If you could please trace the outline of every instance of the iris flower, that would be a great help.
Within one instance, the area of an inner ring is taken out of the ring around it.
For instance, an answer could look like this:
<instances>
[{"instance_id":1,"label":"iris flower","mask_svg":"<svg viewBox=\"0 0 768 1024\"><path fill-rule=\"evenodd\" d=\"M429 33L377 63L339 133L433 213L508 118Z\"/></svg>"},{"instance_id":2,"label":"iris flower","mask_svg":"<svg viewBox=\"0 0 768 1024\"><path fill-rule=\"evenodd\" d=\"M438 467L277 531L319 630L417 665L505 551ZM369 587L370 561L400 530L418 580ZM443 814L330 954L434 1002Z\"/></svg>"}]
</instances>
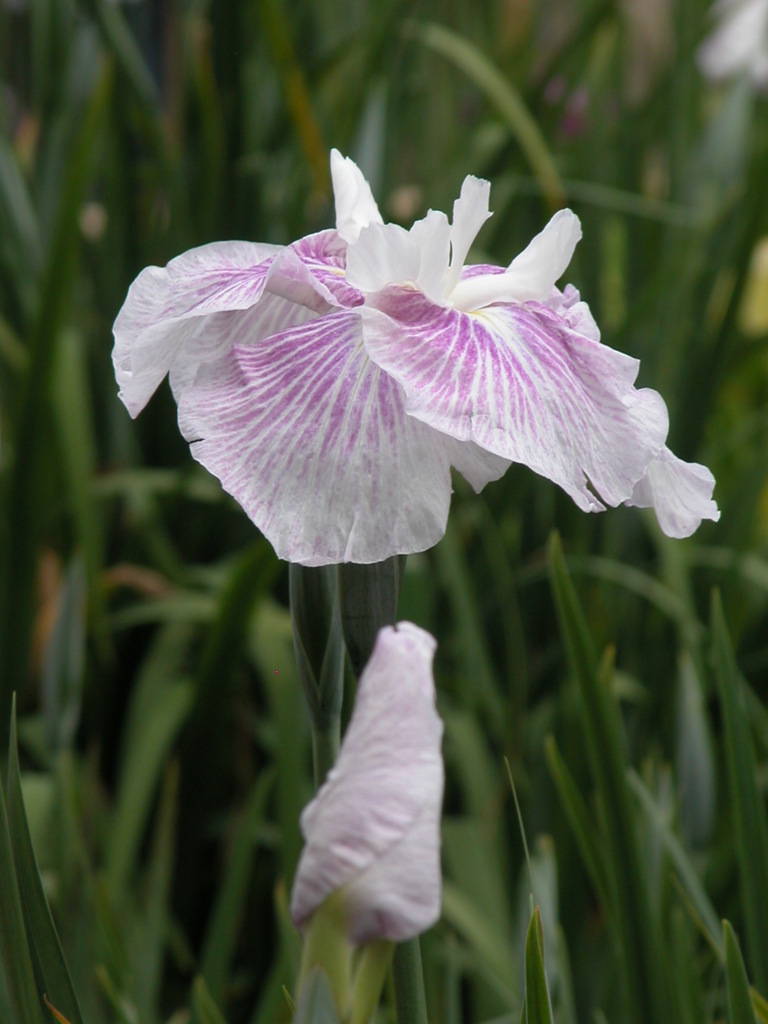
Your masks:
<instances>
[{"instance_id":1,"label":"iris flower","mask_svg":"<svg viewBox=\"0 0 768 1024\"><path fill-rule=\"evenodd\" d=\"M306 843L295 875L290 910L295 924L303 929L330 896L335 896L349 941L356 946L380 940L403 941L420 933L436 923L441 909L440 824L444 772L441 754L442 722L436 711L432 663L436 645L432 635L407 621L381 630L368 663L360 677L353 712L334 767L300 819Z\"/></svg>"},{"instance_id":2,"label":"iris flower","mask_svg":"<svg viewBox=\"0 0 768 1024\"><path fill-rule=\"evenodd\" d=\"M346 561L369 563L430 548L444 535L451 495L451 465L478 491L502 475L512 462L522 463L561 486L585 512L623 503L654 507L663 532L676 538L692 534L703 518L718 519L711 474L703 465L681 463L667 448L668 414L662 398L653 390L634 388L639 362L602 344L590 310L572 286L556 288L582 233L577 216L561 209L508 267L464 265L470 246L489 214L489 182L467 176L451 217L432 210L409 229L384 223L364 176L353 162L333 150L331 161L337 226L282 247L238 241L208 244L177 257L164 268L148 267L136 278L115 323L114 366L122 400L135 417L167 374L177 402L180 428L195 458L216 475L284 559L311 566Z\"/></svg>"},{"instance_id":3,"label":"iris flower","mask_svg":"<svg viewBox=\"0 0 768 1024\"><path fill-rule=\"evenodd\" d=\"M768 0L719 0L713 6L712 12L719 22L700 46L697 55L700 68L707 77L716 81L732 77L746 71L760 90L768 89Z\"/></svg>"}]
</instances>

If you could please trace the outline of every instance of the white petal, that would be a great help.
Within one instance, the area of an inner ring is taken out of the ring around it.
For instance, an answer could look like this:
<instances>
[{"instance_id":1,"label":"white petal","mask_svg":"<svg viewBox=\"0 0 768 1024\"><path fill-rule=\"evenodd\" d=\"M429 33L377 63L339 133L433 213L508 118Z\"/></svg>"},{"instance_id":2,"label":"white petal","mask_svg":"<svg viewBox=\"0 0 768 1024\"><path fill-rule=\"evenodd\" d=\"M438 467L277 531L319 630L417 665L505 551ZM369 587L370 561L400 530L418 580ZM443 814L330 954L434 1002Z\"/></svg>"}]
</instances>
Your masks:
<instances>
[{"instance_id":1,"label":"white petal","mask_svg":"<svg viewBox=\"0 0 768 1024\"><path fill-rule=\"evenodd\" d=\"M442 303L445 298L447 284L451 229L444 213L430 210L426 217L414 223L410 230L411 237L415 240L419 250L419 268L415 283L433 302Z\"/></svg>"},{"instance_id":2,"label":"white petal","mask_svg":"<svg viewBox=\"0 0 768 1024\"><path fill-rule=\"evenodd\" d=\"M379 939L404 940L430 927L440 915L440 889L439 824L443 785L443 766L440 751L443 725L436 711L431 665L436 643L429 634L408 622L381 630L369 662L360 678L353 712L337 762L320 790L301 816L301 825L306 841L293 886L291 909L293 919L300 928L330 894L342 888L351 941L359 944Z\"/></svg>"},{"instance_id":3,"label":"white petal","mask_svg":"<svg viewBox=\"0 0 768 1024\"><path fill-rule=\"evenodd\" d=\"M396 224L372 225L362 230L357 241L349 245L346 258L346 278L349 285L366 293L374 293L393 283L408 283L419 288L435 302L443 301L448 268L449 238L450 229L445 215L431 210L425 218L415 223L409 232Z\"/></svg>"},{"instance_id":4,"label":"white petal","mask_svg":"<svg viewBox=\"0 0 768 1024\"><path fill-rule=\"evenodd\" d=\"M361 343L360 316L354 311L338 311L269 337L256 344L236 345L220 361L202 366L179 397L179 423L195 457L217 476L274 546L278 556L298 563L316 565L349 561L367 563L432 547L444 534L451 494L448 446L442 436L405 413L405 398L399 385L369 361Z\"/></svg>"},{"instance_id":5,"label":"white petal","mask_svg":"<svg viewBox=\"0 0 768 1024\"><path fill-rule=\"evenodd\" d=\"M415 284L420 269L421 257L418 238L397 224L374 224L362 229L357 240L348 246L346 272L347 281L354 287L365 293L376 292L394 282L409 282Z\"/></svg>"},{"instance_id":6,"label":"white petal","mask_svg":"<svg viewBox=\"0 0 768 1024\"><path fill-rule=\"evenodd\" d=\"M715 482L712 474L704 465L682 462L666 446L655 460L651 462L645 476L635 487L631 498L625 504L643 507L654 507L662 532L673 538L683 538L692 535L698 528L703 518L718 522L720 513L712 497Z\"/></svg>"},{"instance_id":7,"label":"white petal","mask_svg":"<svg viewBox=\"0 0 768 1024\"><path fill-rule=\"evenodd\" d=\"M459 282L451 295L451 301L455 308L468 311L478 310L492 303L505 302L547 301L557 281L567 269L581 235L580 221L572 211L565 209L557 212L546 226L512 262L506 272L467 276Z\"/></svg>"},{"instance_id":8,"label":"white petal","mask_svg":"<svg viewBox=\"0 0 768 1024\"><path fill-rule=\"evenodd\" d=\"M447 289L449 293L457 285L469 250L481 227L491 215L489 208L490 185L488 181L468 175L463 182L460 197L454 203L450 238L451 244L451 258Z\"/></svg>"},{"instance_id":9,"label":"white petal","mask_svg":"<svg viewBox=\"0 0 768 1024\"><path fill-rule=\"evenodd\" d=\"M503 459L523 463L562 486L584 511L602 509L593 491L611 506L626 500L665 441L668 425L666 408L658 393L633 388L638 362L572 330L567 319L539 303L490 307L474 315L434 306L418 293L392 288L376 297L380 310L364 307L364 343L371 358L404 387L409 414L462 442L471 442Z\"/></svg>"},{"instance_id":10,"label":"white petal","mask_svg":"<svg viewBox=\"0 0 768 1024\"><path fill-rule=\"evenodd\" d=\"M359 168L350 158L345 158L334 148L331 153L331 170L336 210L336 228L339 235L348 243L356 240L362 228L370 224L379 224L383 222L369 185Z\"/></svg>"},{"instance_id":11,"label":"white petal","mask_svg":"<svg viewBox=\"0 0 768 1024\"><path fill-rule=\"evenodd\" d=\"M511 460L499 456L485 449L471 441L459 441L446 435L446 451L451 464L470 484L478 494L488 483L498 480L507 470L511 464Z\"/></svg>"}]
</instances>

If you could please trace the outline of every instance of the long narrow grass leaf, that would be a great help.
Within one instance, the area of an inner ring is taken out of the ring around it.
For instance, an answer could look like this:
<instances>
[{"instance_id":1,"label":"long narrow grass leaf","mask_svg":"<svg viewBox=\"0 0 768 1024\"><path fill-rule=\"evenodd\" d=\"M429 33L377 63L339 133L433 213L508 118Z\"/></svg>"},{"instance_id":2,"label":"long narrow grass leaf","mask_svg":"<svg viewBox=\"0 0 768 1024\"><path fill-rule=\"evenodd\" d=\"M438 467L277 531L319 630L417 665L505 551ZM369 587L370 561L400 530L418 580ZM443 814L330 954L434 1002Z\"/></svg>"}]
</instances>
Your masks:
<instances>
[{"instance_id":1,"label":"long narrow grass leaf","mask_svg":"<svg viewBox=\"0 0 768 1024\"><path fill-rule=\"evenodd\" d=\"M19 883L14 858L5 795L0 784L0 953L10 1001L16 1018L15 1024L43 1024L43 1018L27 936L19 892Z\"/></svg>"},{"instance_id":2,"label":"long narrow grass leaf","mask_svg":"<svg viewBox=\"0 0 768 1024\"><path fill-rule=\"evenodd\" d=\"M203 977L197 977L194 982L192 988L192 1003L194 1014L198 1024L226 1024L225 1019L207 988Z\"/></svg>"},{"instance_id":3,"label":"long narrow grass leaf","mask_svg":"<svg viewBox=\"0 0 768 1024\"><path fill-rule=\"evenodd\" d=\"M612 896L612 916L618 935L627 1018L641 1024L660 1024L669 1020L670 1007L658 925L653 916L648 880L642 866L631 797L626 779L627 761L623 746L623 731L617 708L604 681L598 674L590 636L573 585L567 572L559 537L553 533L549 550L552 583L562 632L565 640L571 667L578 683L582 704L587 748L602 809L606 862L609 872L607 890Z\"/></svg>"},{"instance_id":4,"label":"long narrow grass leaf","mask_svg":"<svg viewBox=\"0 0 768 1024\"><path fill-rule=\"evenodd\" d=\"M543 931L540 912L536 906L528 928L525 946L525 1014L526 1024L552 1024L553 1019L545 969Z\"/></svg>"},{"instance_id":5,"label":"long narrow grass leaf","mask_svg":"<svg viewBox=\"0 0 768 1024\"><path fill-rule=\"evenodd\" d=\"M636 796L650 828L656 832L665 849L682 887L685 891L702 925L706 929L707 937L715 949L719 946L718 938L720 930L717 915L692 862L680 841L664 820L662 813L644 783L634 771L630 771L628 777L631 788Z\"/></svg>"},{"instance_id":6,"label":"long narrow grass leaf","mask_svg":"<svg viewBox=\"0 0 768 1024\"><path fill-rule=\"evenodd\" d=\"M0 688L0 743L5 745L9 730L11 695L15 689L21 689L26 681L33 611L40 515L40 490L47 467L45 460L45 431L47 394L55 349L72 295L78 245L78 214L95 165L97 143L112 89L112 74L106 65L83 113L79 129L70 149L59 201L56 225L46 265L40 305L33 334L30 367L21 394L16 431L15 459L10 476L10 502L6 549L0 553L0 662L4 666Z\"/></svg>"},{"instance_id":7,"label":"long narrow grass leaf","mask_svg":"<svg viewBox=\"0 0 768 1024\"><path fill-rule=\"evenodd\" d=\"M12 713L7 786L8 794L8 821L14 861L16 866L20 899L32 958L40 984L51 1002L72 1024L83 1024L81 1012L61 946L43 888L32 843L23 801L16 741L16 718Z\"/></svg>"},{"instance_id":8,"label":"long narrow grass leaf","mask_svg":"<svg viewBox=\"0 0 768 1024\"><path fill-rule=\"evenodd\" d=\"M447 27L433 23L407 22L406 33L445 58L466 75L487 98L504 120L526 156L544 197L553 210L564 204L564 190L549 147L537 124L517 90L481 50L472 43Z\"/></svg>"},{"instance_id":9,"label":"long narrow grass leaf","mask_svg":"<svg viewBox=\"0 0 768 1024\"><path fill-rule=\"evenodd\" d=\"M756 1018L746 970L737 939L732 927L726 919L723 923L723 937L725 952L726 981L729 1024L756 1024Z\"/></svg>"},{"instance_id":10,"label":"long narrow grass leaf","mask_svg":"<svg viewBox=\"0 0 768 1024\"><path fill-rule=\"evenodd\" d=\"M610 895L606 887L607 869L604 852L599 843L599 837L593 820L573 778L558 750L554 737L548 736L545 742L545 753L549 769L563 807L578 845L588 874L602 905L609 909L611 905Z\"/></svg>"},{"instance_id":11,"label":"long narrow grass leaf","mask_svg":"<svg viewBox=\"0 0 768 1024\"><path fill-rule=\"evenodd\" d=\"M246 892L251 873L254 847L257 839L257 827L264 819L267 801L274 787L275 771L263 771L257 780L233 841L230 859L225 871L223 881L217 896L201 957L200 970L213 997L220 1000L223 996L227 972L233 952L238 931L242 918Z\"/></svg>"},{"instance_id":12,"label":"long narrow grass leaf","mask_svg":"<svg viewBox=\"0 0 768 1024\"><path fill-rule=\"evenodd\" d=\"M107 873L112 889L116 893L123 889L133 868L152 804L160 779L164 760L192 707L193 691L190 681L173 680L157 691L151 706L146 708L141 730L135 731L122 768L114 817L111 825L107 861Z\"/></svg>"},{"instance_id":13,"label":"long narrow grass leaf","mask_svg":"<svg viewBox=\"0 0 768 1024\"><path fill-rule=\"evenodd\" d=\"M724 741L733 831L740 876L742 905L746 929L747 947L757 988L768 991L768 878L768 827L764 805L757 787L757 770L743 686L738 672L719 594L714 592L712 600L712 631L715 672L723 718Z\"/></svg>"}]
</instances>

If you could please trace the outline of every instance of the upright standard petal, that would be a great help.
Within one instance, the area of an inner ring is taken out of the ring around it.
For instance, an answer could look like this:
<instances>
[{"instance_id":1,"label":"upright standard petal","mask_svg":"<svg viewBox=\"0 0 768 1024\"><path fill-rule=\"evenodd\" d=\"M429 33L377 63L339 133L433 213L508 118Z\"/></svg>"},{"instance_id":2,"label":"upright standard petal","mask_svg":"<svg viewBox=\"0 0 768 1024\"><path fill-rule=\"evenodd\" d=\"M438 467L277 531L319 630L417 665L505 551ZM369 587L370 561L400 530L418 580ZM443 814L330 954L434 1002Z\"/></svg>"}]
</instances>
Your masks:
<instances>
[{"instance_id":1,"label":"upright standard petal","mask_svg":"<svg viewBox=\"0 0 768 1024\"><path fill-rule=\"evenodd\" d=\"M427 633L409 622L380 630L372 655L359 681L353 713L337 761L317 795L302 814L301 825L306 842L298 867L291 899L291 916L300 929L330 894L340 892L351 941L358 945L381 939L401 942L429 928L439 918L441 885L439 824L443 787L443 765L440 750L443 727L436 710L432 665L436 641Z\"/></svg>"},{"instance_id":2,"label":"upright standard petal","mask_svg":"<svg viewBox=\"0 0 768 1024\"><path fill-rule=\"evenodd\" d=\"M653 507L661 528L666 535L675 538L684 538L694 534L703 519L719 521L720 513L712 497L715 482L712 473L704 466L694 463L686 463L675 456L666 446L650 464L644 477L635 487L632 495L626 504L642 507Z\"/></svg>"},{"instance_id":3,"label":"upright standard petal","mask_svg":"<svg viewBox=\"0 0 768 1024\"><path fill-rule=\"evenodd\" d=\"M310 566L347 561L366 563L382 560L394 554L421 551L435 544L444 534L451 494L450 471L451 446L448 439L407 414L402 388L368 359L361 340L361 319L355 309L335 312L268 337L256 344L237 344L219 361L201 367L194 380L179 397L179 423L195 457L218 478L272 543L279 557Z\"/></svg>"},{"instance_id":4,"label":"upright standard petal","mask_svg":"<svg viewBox=\"0 0 768 1024\"><path fill-rule=\"evenodd\" d=\"M382 224L383 221L367 181L358 167L350 158L345 158L334 148L331 153L331 171L336 211L336 228L340 236L348 243L356 240L362 228L372 224Z\"/></svg>"},{"instance_id":5,"label":"upright standard petal","mask_svg":"<svg viewBox=\"0 0 768 1024\"><path fill-rule=\"evenodd\" d=\"M467 311L476 311L492 303L526 302L534 300L543 302L549 299L556 282L567 269L581 235L580 221L572 211L565 209L557 212L546 226L512 262L505 272L500 273L494 268L487 268L490 272L485 274L475 273L462 277L451 295L451 303L455 308Z\"/></svg>"},{"instance_id":6,"label":"upright standard petal","mask_svg":"<svg viewBox=\"0 0 768 1024\"><path fill-rule=\"evenodd\" d=\"M613 507L627 499L664 443L668 427L667 409L657 392L634 389L639 363L573 330L565 318L544 304L496 305L473 314L435 307L423 297L394 287L377 296L377 309L364 309L363 339L371 359L404 387L408 414L462 442L472 442L497 456L526 465L562 486L585 512L604 508L597 496Z\"/></svg>"},{"instance_id":7,"label":"upright standard petal","mask_svg":"<svg viewBox=\"0 0 768 1024\"><path fill-rule=\"evenodd\" d=\"M462 185L460 196L454 203L450 235L451 247L450 269L448 277L447 290L452 291L459 281L466 257L473 242L483 224L491 215L489 208L490 182L470 175L466 177Z\"/></svg>"},{"instance_id":8,"label":"upright standard petal","mask_svg":"<svg viewBox=\"0 0 768 1024\"><path fill-rule=\"evenodd\" d=\"M349 245L346 257L346 278L348 283L364 293L374 293L394 283L412 284L436 303L442 303L445 295L448 266L450 227L444 214L430 210L426 217L415 223L409 231L397 225L371 225L362 230L357 241Z\"/></svg>"}]
</instances>

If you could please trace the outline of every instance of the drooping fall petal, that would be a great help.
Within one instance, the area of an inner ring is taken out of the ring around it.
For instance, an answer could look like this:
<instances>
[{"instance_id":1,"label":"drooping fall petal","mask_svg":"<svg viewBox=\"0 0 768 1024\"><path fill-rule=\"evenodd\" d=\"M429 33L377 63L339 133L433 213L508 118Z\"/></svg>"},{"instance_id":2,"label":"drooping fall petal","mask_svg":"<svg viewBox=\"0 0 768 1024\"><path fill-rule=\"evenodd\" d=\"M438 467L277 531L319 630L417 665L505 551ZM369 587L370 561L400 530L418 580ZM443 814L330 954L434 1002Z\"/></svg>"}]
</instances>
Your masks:
<instances>
[{"instance_id":1,"label":"drooping fall petal","mask_svg":"<svg viewBox=\"0 0 768 1024\"><path fill-rule=\"evenodd\" d=\"M121 398L133 416L139 413L180 354L189 361L199 354L203 361L208 351L220 349L218 332L211 327L209 316L251 306L261 297L272 258L280 251L280 247L243 242L221 242L199 247L176 257L165 267L147 267L134 281L114 325L115 342L113 360Z\"/></svg>"},{"instance_id":2,"label":"drooping fall petal","mask_svg":"<svg viewBox=\"0 0 768 1024\"><path fill-rule=\"evenodd\" d=\"M279 332L259 344L236 344L225 357L199 370L195 382L179 398L179 423L196 459L216 475L270 540L279 557L310 566L346 561L375 562L396 553L422 551L438 542L445 530L450 498L450 440L406 414L404 393L396 381L368 360L362 346L360 317L346 309Z\"/></svg>"},{"instance_id":3,"label":"drooping fall petal","mask_svg":"<svg viewBox=\"0 0 768 1024\"><path fill-rule=\"evenodd\" d=\"M461 441L471 441L502 458L523 463L562 486L585 512L603 508L599 498L613 506L625 501L651 461L663 446L668 426L666 407L656 392L634 388L638 362L570 329L564 319L546 306L533 303L491 306L475 314L431 307L426 300L395 288L378 297L378 311L370 310L365 317L363 335L370 358L404 387L408 414Z\"/></svg>"},{"instance_id":4,"label":"drooping fall petal","mask_svg":"<svg viewBox=\"0 0 768 1024\"><path fill-rule=\"evenodd\" d=\"M635 486L629 505L654 508L660 527L665 534L673 538L689 537L698 527L702 519L717 521L721 515L712 497L715 482L712 473L704 466L694 463L686 463L676 457L667 447L651 462L643 479Z\"/></svg>"}]
</instances>

